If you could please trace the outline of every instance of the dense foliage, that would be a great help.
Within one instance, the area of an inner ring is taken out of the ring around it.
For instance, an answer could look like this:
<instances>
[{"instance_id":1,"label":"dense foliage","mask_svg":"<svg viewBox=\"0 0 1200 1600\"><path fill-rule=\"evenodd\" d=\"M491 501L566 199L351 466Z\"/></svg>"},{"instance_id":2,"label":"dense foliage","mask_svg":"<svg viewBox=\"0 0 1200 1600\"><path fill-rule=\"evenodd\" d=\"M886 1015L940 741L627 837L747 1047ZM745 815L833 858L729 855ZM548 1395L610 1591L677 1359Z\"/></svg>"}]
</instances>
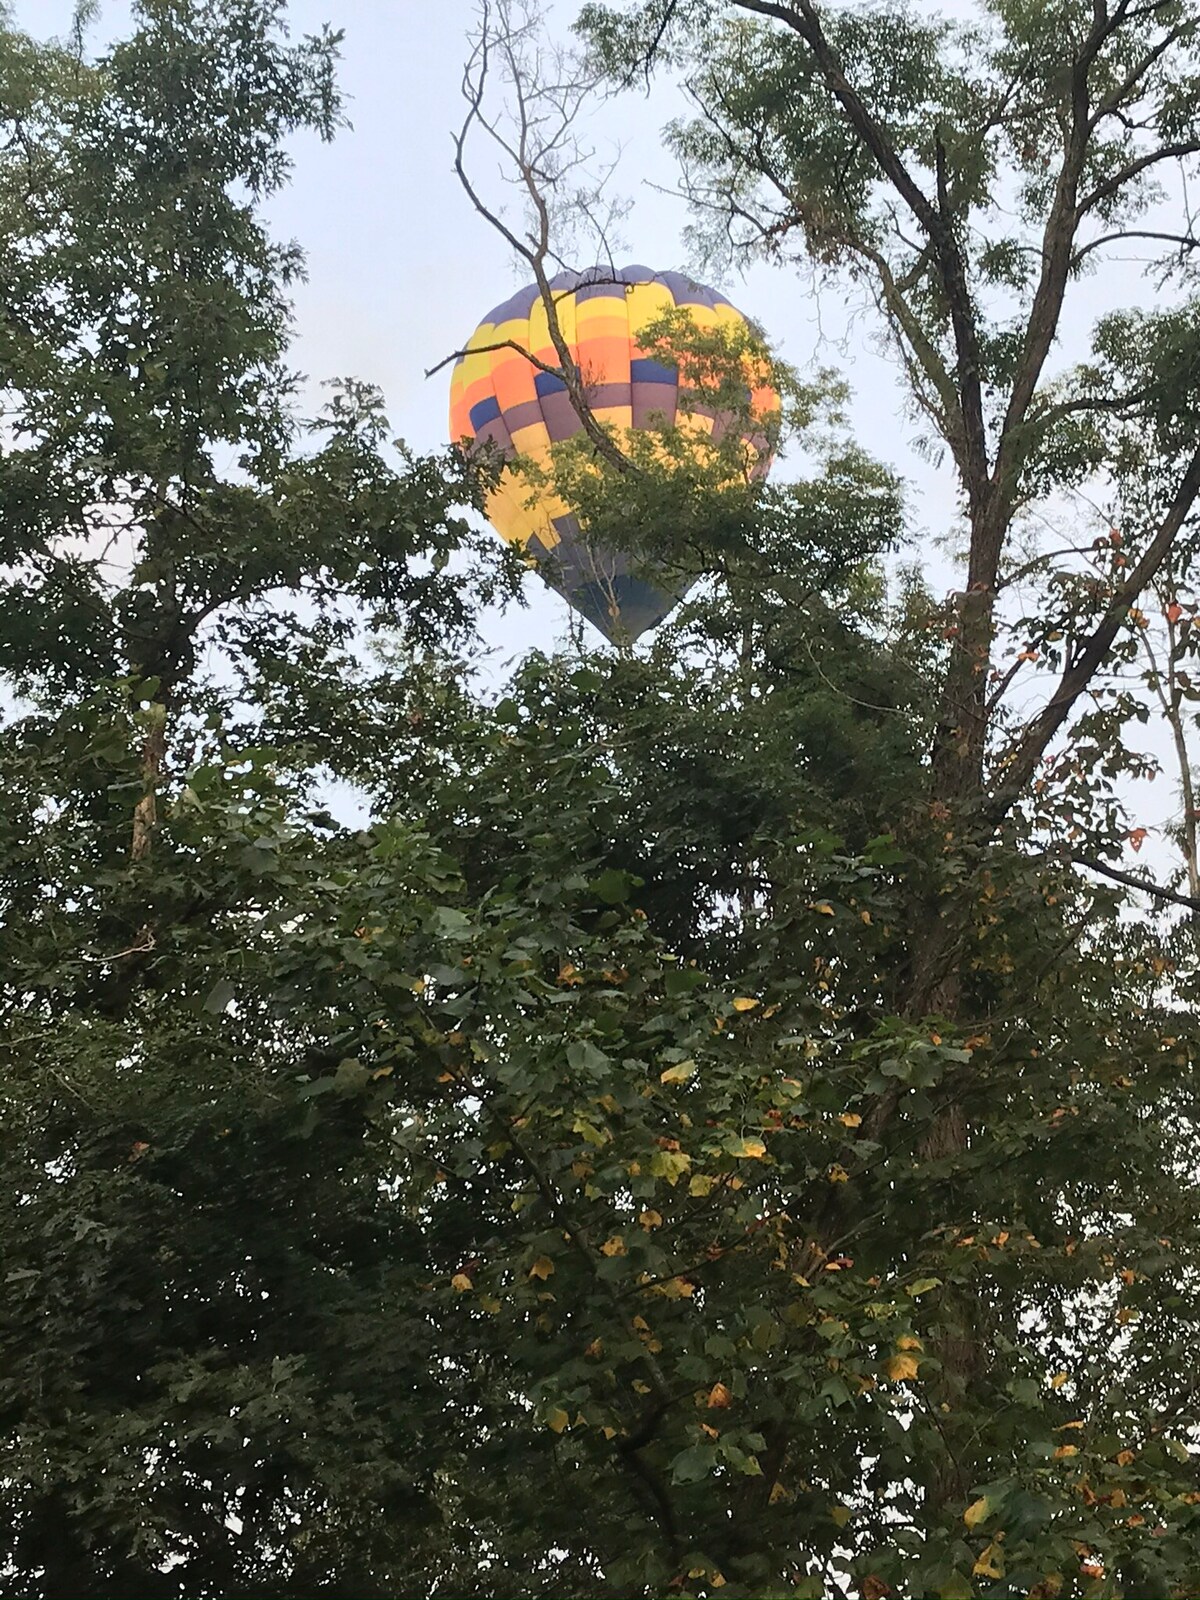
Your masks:
<instances>
[{"instance_id":1,"label":"dense foliage","mask_svg":"<svg viewBox=\"0 0 1200 1600\"><path fill-rule=\"evenodd\" d=\"M9 690L0 738L0 1253L0 1594L18 1597L447 1596L1189 1596L1200 1584L1195 911L1103 875L1129 826L1116 785L1144 759L1125 737L1158 704L1185 744L1193 690L1194 309L1185 295L1102 326L1088 366L1043 380L1042 328L1079 274L1079 244L1060 285L1049 240L1027 322L983 325L987 285L1025 289L1026 242L993 229L1001 192L1030 229L1085 183L1108 225L1128 224L1140 149L1194 150L1190 7L1035 0L987 7L985 38L871 9L659 0L586 17L604 71L688 63L745 144L687 127L676 138L721 204L760 193L729 151L770 152L794 217L775 233L830 266L871 263L922 403L962 478L972 580L946 608L886 559L908 534L898 484L846 438L823 381L798 397L798 464L782 489L706 487L667 440L641 460L564 453L556 469L598 538L635 520L648 550L703 575L693 597L641 652L530 653L498 691L473 666L477 609L515 576L470 518L493 464L396 451L373 393L346 383L314 431L296 420L286 291L301 262L265 234L258 204L287 174L285 139L336 128L335 37L288 41L279 0L140 0L131 38L101 58L0 33L3 373L0 660ZM1086 479L1115 509L1069 559L1019 543L1018 509ZM1031 720L1003 694L1023 667L1060 674ZM911 256L888 189L936 195Z\"/></svg>"}]
</instances>

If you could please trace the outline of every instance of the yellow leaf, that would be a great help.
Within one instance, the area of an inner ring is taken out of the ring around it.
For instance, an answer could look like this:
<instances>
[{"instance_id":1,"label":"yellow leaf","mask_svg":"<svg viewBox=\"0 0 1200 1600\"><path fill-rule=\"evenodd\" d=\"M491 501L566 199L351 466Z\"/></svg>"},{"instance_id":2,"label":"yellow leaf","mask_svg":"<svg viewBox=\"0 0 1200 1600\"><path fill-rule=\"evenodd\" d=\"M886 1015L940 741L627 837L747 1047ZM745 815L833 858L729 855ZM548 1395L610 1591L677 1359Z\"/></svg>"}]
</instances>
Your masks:
<instances>
[{"instance_id":1,"label":"yellow leaf","mask_svg":"<svg viewBox=\"0 0 1200 1600\"><path fill-rule=\"evenodd\" d=\"M830 1512L830 1517L839 1528L845 1528L852 1515L851 1509L844 1505L838 1504L831 1507Z\"/></svg>"},{"instance_id":2,"label":"yellow leaf","mask_svg":"<svg viewBox=\"0 0 1200 1600\"><path fill-rule=\"evenodd\" d=\"M606 1440L611 1441L616 1435L616 1429L610 1426L606 1425L601 1430Z\"/></svg>"},{"instance_id":3,"label":"yellow leaf","mask_svg":"<svg viewBox=\"0 0 1200 1600\"><path fill-rule=\"evenodd\" d=\"M673 1188L682 1175L690 1170L691 1158L685 1151L658 1150L651 1159L649 1170L652 1176L664 1178Z\"/></svg>"},{"instance_id":4,"label":"yellow leaf","mask_svg":"<svg viewBox=\"0 0 1200 1600\"><path fill-rule=\"evenodd\" d=\"M795 1496L781 1483L776 1481L773 1485L768 1498L771 1505L792 1500Z\"/></svg>"},{"instance_id":5,"label":"yellow leaf","mask_svg":"<svg viewBox=\"0 0 1200 1600\"><path fill-rule=\"evenodd\" d=\"M826 901L809 904L809 909L825 916L835 916L834 908Z\"/></svg>"},{"instance_id":6,"label":"yellow leaf","mask_svg":"<svg viewBox=\"0 0 1200 1600\"><path fill-rule=\"evenodd\" d=\"M479 1303L482 1309L490 1314L498 1314L501 1308L501 1304L499 1300L493 1296L485 1295L481 1295Z\"/></svg>"},{"instance_id":7,"label":"yellow leaf","mask_svg":"<svg viewBox=\"0 0 1200 1600\"><path fill-rule=\"evenodd\" d=\"M941 1279L931 1277L919 1279L907 1286L907 1292L912 1298L917 1298L941 1286Z\"/></svg>"},{"instance_id":8,"label":"yellow leaf","mask_svg":"<svg viewBox=\"0 0 1200 1600\"><path fill-rule=\"evenodd\" d=\"M750 1159L762 1159L766 1154L766 1144L759 1138L743 1138L731 1152L732 1156Z\"/></svg>"},{"instance_id":9,"label":"yellow leaf","mask_svg":"<svg viewBox=\"0 0 1200 1600\"><path fill-rule=\"evenodd\" d=\"M555 1271L554 1263L547 1256L540 1256L531 1266L528 1273L528 1277L535 1277L543 1281L547 1280Z\"/></svg>"},{"instance_id":10,"label":"yellow leaf","mask_svg":"<svg viewBox=\"0 0 1200 1600\"><path fill-rule=\"evenodd\" d=\"M731 1399L731 1394L728 1388L721 1382L714 1384L708 1394L707 1403L708 1408L725 1408L729 1406Z\"/></svg>"},{"instance_id":11,"label":"yellow leaf","mask_svg":"<svg viewBox=\"0 0 1200 1600\"><path fill-rule=\"evenodd\" d=\"M859 914L862 922L866 925L871 925L872 919L870 912L866 910L862 910Z\"/></svg>"},{"instance_id":12,"label":"yellow leaf","mask_svg":"<svg viewBox=\"0 0 1200 1600\"><path fill-rule=\"evenodd\" d=\"M1066 1423L1059 1426L1055 1431L1062 1431L1081 1430L1085 1427L1085 1423L1081 1420L1075 1420Z\"/></svg>"},{"instance_id":13,"label":"yellow leaf","mask_svg":"<svg viewBox=\"0 0 1200 1600\"><path fill-rule=\"evenodd\" d=\"M992 1578L1001 1578L1004 1574L1002 1554L999 1545L994 1542L986 1547L974 1564L972 1571L974 1576Z\"/></svg>"},{"instance_id":14,"label":"yellow leaf","mask_svg":"<svg viewBox=\"0 0 1200 1600\"><path fill-rule=\"evenodd\" d=\"M852 1113L845 1113L839 1116L838 1121L844 1126L851 1129L859 1128L863 1120L860 1114Z\"/></svg>"},{"instance_id":15,"label":"yellow leaf","mask_svg":"<svg viewBox=\"0 0 1200 1600\"><path fill-rule=\"evenodd\" d=\"M889 1358L885 1367L888 1377L895 1381L908 1381L916 1378L918 1374L918 1362L915 1356L908 1354L899 1354Z\"/></svg>"},{"instance_id":16,"label":"yellow leaf","mask_svg":"<svg viewBox=\"0 0 1200 1600\"><path fill-rule=\"evenodd\" d=\"M844 1183L848 1181L848 1174L844 1167L836 1163L829 1168L827 1175L828 1179L831 1183Z\"/></svg>"},{"instance_id":17,"label":"yellow leaf","mask_svg":"<svg viewBox=\"0 0 1200 1600\"><path fill-rule=\"evenodd\" d=\"M1117 1453L1115 1460L1118 1465L1124 1467L1132 1464L1136 1457L1136 1453L1128 1449L1123 1449Z\"/></svg>"},{"instance_id":18,"label":"yellow leaf","mask_svg":"<svg viewBox=\"0 0 1200 1600\"><path fill-rule=\"evenodd\" d=\"M719 1588L725 1586L727 1580L724 1577L719 1571L714 1570L707 1579L712 1588Z\"/></svg>"},{"instance_id":19,"label":"yellow leaf","mask_svg":"<svg viewBox=\"0 0 1200 1600\"><path fill-rule=\"evenodd\" d=\"M1124 1490L1120 1488L1115 1488L1108 1497L1110 1505L1114 1508L1120 1509L1126 1507L1128 1503L1126 1494Z\"/></svg>"},{"instance_id":20,"label":"yellow leaf","mask_svg":"<svg viewBox=\"0 0 1200 1600\"><path fill-rule=\"evenodd\" d=\"M648 1324L644 1318L640 1315L636 1315L631 1321L631 1325L634 1330L640 1333L649 1333L650 1329Z\"/></svg>"},{"instance_id":21,"label":"yellow leaf","mask_svg":"<svg viewBox=\"0 0 1200 1600\"><path fill-rule=\"evenodd\" d=\"M627 1249L621 1236L611 1236L601 1247L601 1253L608 1257L612 1257L625 1254Z\"/></svg>"},{"instance_id":22,"label":"yellow leaf","mask_svg":"<svg viewBox=\"0 0 1200 1600\"><path fill-rule=\"evenodd\" d=\"M547 1415L545 1419L547 1426L558 1435L570 1424L569 1414L562 1407L555 1407Z\"/></svg>"},{"instance_id":23,"label":"yellow leaf","mask_svg":"<svg viewBox=\"0 0 1200 1600\"><path fill-rule=\"evenodd\" d=\"M595 1359L599 1359L603 1352L603 1342L601 1338L597 1337L590 1342L585 1348L583 1353L586 1358Z\"/></svg>"},{"instance_id":24,"label":"yellow leaf","mask_svg":"<svg viewBox=\"0 0 1200 1600\"><path fill-rule=\"evenodd\" d=\"M1079 1453L1079 1447L1072 1444L1065 1444L1058 1447L1054 1452L1054 1459L1073 1457Z\"/></svg>"},{"instance_id":25,"label":"yellow leaf","mask_svg":"<svg viewBox=\"0 0 1200 1600\"><path fill-rule=\"evenodd\" d=\"M457 1273L451 1279L451 1286L456 1292L461 1293L468 1292L474 1287L471 1278L467 1275L463 1273Z\"/></svg>"},{"instance_id":26,"label":"yellow leaf","mask_svg":"<svg viewBox=\"0 0 1200 1600\"><path fill-rule=\"evenodd\" d=\"M896 1340L896 1346L898 1350L905 1351L917 1350L919 1351L923 1349L922 1341L918 1337L911 1335L903 1335Z\"/></svg>"},{"instance_id":27,"label":"yellow leaf","mask_svg":"<svg viewBox=\"0 0 1200 1600\"><path fill-rule=\"evenodd\" d=\"M681 1084L687 1082L695 1073L697 1069L695 1061L688 1060L672 1066L663 1071L660 1075L660 1082L664 1084Z\"/></svg>"},{"instance_id":28,"label":"yellow leaf","mask_svg":"<svg viewBox=\"0 0 1200 1600\"><path fill-rule=\"evenodd\" d=\"M694 1197L706 1197L720 1181L716 1176L707 1174L694 1174L691 1179L689 1185L689 1194Z\"/></svg>"},{"instance_id":29,"label":"yellow leaf","mask_svg":"<svg viewBox=\"0 0 1200 1600\"><path fill-rule=\"evenodd\" d=\"M675 1277L654 1286L653 1292L669 1299L676 1300L683 1298L690 1298L694 1293L694 1285L686 1278Z\"/></svg>"},{"instance_id":30,"label":"yellow leaf","mask_svg":"<svg viewBox=\"0 0 1200 1600\"><path fill-rule=\"evenodd\" d=\"M640 1225L648 1231L661 1226L663 1220L661 1214L655 1209L644 1209L639 1218Z\"/></svg>"},{"instance_id":31,"label":"yellow leaf","mask_svg":"<svg viewBox=\"0 0 1200 1600\"><path fill-rule=\"evenodd\" d=\"M992 1509L989 1499L985 1496L979 1498L967 1507L963 1515L963 1520L968 1530L973 1530L988 1517Z\"/></svg>"},{"instance_id":32,"label":"yellow leaf","mask_svg":"<svg viewBox=\"0 0 1200 1600\"><path fill-rule=\"evenodd\" d=\"M1068 1381L1068 1373L1065 1371L1059 1371L1051 1380L1051 1389L1058 1390Z\"/></svg>"},{"instance_id":33,"label":"yellow leaf","mask_svg":"<svg viewBox=\"0 0 1200 1600\"><path fill-rule=\"evenodd\" d=\"M756 1008L760 1003L758 999L750 997L739 997L734 999L733 1004L733 1009L738 1012L747 1012Z\"/></svg>"}]
</instances>

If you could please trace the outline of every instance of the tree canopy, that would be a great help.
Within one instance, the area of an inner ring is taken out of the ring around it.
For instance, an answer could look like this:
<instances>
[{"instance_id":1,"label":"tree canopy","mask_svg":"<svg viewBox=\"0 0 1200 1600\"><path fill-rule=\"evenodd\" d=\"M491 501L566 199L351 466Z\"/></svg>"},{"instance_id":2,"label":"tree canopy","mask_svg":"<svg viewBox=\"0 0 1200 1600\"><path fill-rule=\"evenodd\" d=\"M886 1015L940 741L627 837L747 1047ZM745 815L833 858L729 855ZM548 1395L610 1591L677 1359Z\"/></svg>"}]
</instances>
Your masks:
<instances>
[{"instance_id":1,"label":"tree canopy","mask_svg":"<svg viewBox=\"0 0 1200 1600\"><path fill-rule=\"evenodd\" d=\"M381 395L350 379L305 423L288 354L299 251L272 239L262 215L302 136L337 134L336 33L291 39L282 0L138 0L129 37L102 54L0 28L0 258L5 425L0 443L0 1062L1 1594L16 1597L667 1597L1188 1597L1200 1586L1196 835L1193 778L1198 369L1188 184L1200 148L1199 15L1181 0L991 0L963 18L811 0L651 0L581 8L572 78L509 6L484 7L477 41L505 47L517 109L558 99L547 148L506 142L535 227L506 229L537 278L580 205L565 80L593 94L675 73L695 109L669 132L696 215L696 249L867 286L917 411L961 490L960 587L935 595L921 570L939 530L917 527L901 478L850 435L835 375L777 373L793 455L776 483L745 482L669 428L640 443L596 423L585 372L558 370L587 424L546 470L591 536L698 579L684 605L637 651L581 642L485 670L480 608L517 590L520 573L476 515L503 463L454 448L428 458L391 441ZM1059 359L1064 310L1122 239L1163 250L1158 290L1099 323L1084 361ZM1182 796L1174 859L1119 865L1146 834L1127 806L1151 724ZM665 324L657 354L723 384L744 355Z\"/></svg>"}]
</instances>

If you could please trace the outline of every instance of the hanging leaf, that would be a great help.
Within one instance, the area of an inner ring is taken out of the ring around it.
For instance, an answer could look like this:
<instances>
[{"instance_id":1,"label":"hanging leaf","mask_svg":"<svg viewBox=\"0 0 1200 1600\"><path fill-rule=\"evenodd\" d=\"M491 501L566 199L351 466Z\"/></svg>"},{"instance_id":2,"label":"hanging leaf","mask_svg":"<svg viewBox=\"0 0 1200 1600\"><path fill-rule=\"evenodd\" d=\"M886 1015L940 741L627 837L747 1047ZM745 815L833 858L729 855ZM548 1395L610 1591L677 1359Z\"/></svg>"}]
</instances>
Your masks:
<instances>
[{"instance_id":1,"label":"hanging leaf","mask_svg":"<svg viewBox=\"0 0 1200 1600\"><path fill-rule=\"evenodd\" d=\"M919 1364L917 1358L910 1354L897 1354L890 1357L885 1365L885 1369L889 1378L895 1381L908 1381L914 1379L918 1376Z\"/></svg>"},{"instance_id":2,"label":"hanging leaf","mask_svg":"<svg viewBox=\"0 0 1200 1600\"><path fill-rule=\"evenodd\" d=\"M664 1084L681 1084L690 1080L696 1074L697 1066L694 1060L688 1060L672 1066L663 1071L660 1075L660 1082Z\"/></svg>"},{"instance_id":3,"label":"hanging leaf","mask_svg":"<svg viewBox=\"0 0 1200 1600\"><path fill-rule=\"evenodd\" d=\"M986 1521L993 1509L991 1502L987 1496L982 1496L974 1501L968 1506L963 1515L963 1520L968 1530L973 1530Z\"/></svg>"}]
</instances>

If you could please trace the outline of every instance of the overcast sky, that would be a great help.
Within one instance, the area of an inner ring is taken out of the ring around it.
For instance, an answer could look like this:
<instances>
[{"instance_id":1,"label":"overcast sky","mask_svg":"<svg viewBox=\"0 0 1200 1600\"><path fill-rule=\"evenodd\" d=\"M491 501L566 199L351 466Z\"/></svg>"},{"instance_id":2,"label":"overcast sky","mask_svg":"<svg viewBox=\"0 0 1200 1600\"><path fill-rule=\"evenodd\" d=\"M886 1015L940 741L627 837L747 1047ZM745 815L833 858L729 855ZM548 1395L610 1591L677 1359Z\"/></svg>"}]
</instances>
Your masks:
<instances>
[{"instance_id":1,"label":"overcast sky","mask_svg":"<svg viewBox=\"0 0 1200 1600\"><path fill-rule=\"evenodd\" d=\"M311 138L296 140L293 183L269 205L275 231L297 239L308 254L308 281L296 290L296 360L316 389L323 378L354 374L382 388L394 431L418 449L434 449L446 442L448 371L426 381L423 372L463 343L482 316L523 281L503 243L473 211L452 171L451 130L461 122L460 79L476 0L292 0L288 11L297 34L327 22L345 30L340 77L351 125L328 147ZM942 533L953 516L954 492L949 477L916 460L909 445L916 427L906 418L890 365L872 347L870 318L850 320L840 292L819 294L789 273L763 268L720 285L741 309L760 321L783 355L802 370L815 364L839 366L854 389L853 418L860 441L913 480L917 520ZM660 192L675 184L675 166L661 144L660 126L680 105L668 92L630 95L599 110L589 132L598 149L622 147L614 186L635 202L622 231L628 250L617 259L645 262L660 270L692 267L681 235L688 215L682 202ZM565 603L530 579L531 610L495 619L489 631L499 646L553 642L565 633ZM72 0L16 0L18 23L41 37L66 28ZM130 10L124 0L106 0L92 32L97 45L123 30ZM485 181L494 176L495 162L480 145L477 166ZM554 9L564 31L577 5L561 0Z\"/></svg>"},{"instance_id":2,"label":"overcast sky","mask_svg":"<svg viewBox=\"0 0 1200 1600\"><path fill-rule=\"evenodd\" d=\"M446 443L448 371L426 380L423 372L462 344L482 315L523 281L501 241L473 211L452 172L451 131L461 120L460 79L476 0L290 0L293 31L312 31L327 21L345 31L340 79L351 124L327 147L309 136L296 141L294 181L269 206L275 232L298 239L308 254L308 281L296 290L296 362L310 378L314 405L322 379L354 374L382 388L394 431L422 451ZM852 387L851 420L860 443L899 470L908 483L917 547L938 586L950 588L954 574L934 545L955 523L956 493L950 473L916 456L911 445L918 428L906 412L891 362L878 349L875 320L834 287L818 293L797 273L764 267L720 284L732 300L761 323L784 357L803 370L817 364L838 366ZM628 249L617 258L648 263L658 269L692 268L681 233L688 217L683 203L667 194L676 176L659 131L681 104L665 86L600 107L588 132L601 149L620 143L623 152L614 185L635 202L622 230ZM1145 303L1148 296L1137 260L1117 263L1075 295L1056 359L1063 362L1083 357L1094 318L1111 305ZM488 620L499 661L528 644L552 645L565 639L565 604L532 577L526 581L531 607ZM65 28L72 0L15 0L17 22L42 37ZM130 14L127 0L104 0L93 34L97 45L123 30ZM578 8L577 0L555 0L553 16L562 33ZM494 177L494 161L479 146L476 169L486 182ZM949 0L942 12L969 11L965 0ZM1157 810L1169 799L1161 782L1155 796Z\"/></svg>"}]
</instances>

